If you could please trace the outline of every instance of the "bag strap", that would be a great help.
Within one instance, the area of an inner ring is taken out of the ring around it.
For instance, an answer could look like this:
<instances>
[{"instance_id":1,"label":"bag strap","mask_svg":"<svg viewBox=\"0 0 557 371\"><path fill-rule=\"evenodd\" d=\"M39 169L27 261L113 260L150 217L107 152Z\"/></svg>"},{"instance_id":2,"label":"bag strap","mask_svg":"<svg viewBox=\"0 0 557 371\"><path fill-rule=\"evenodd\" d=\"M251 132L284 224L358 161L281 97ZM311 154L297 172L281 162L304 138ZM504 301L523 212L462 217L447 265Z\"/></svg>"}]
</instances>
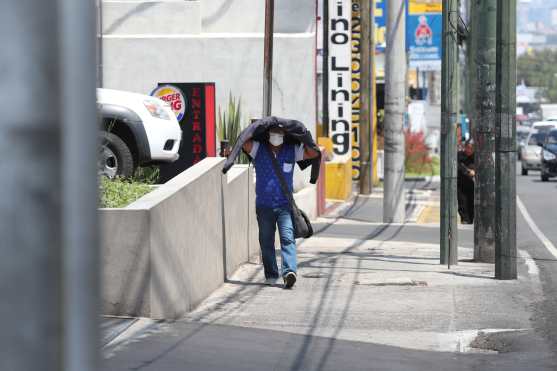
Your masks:
<instances>
[{"instance_id":1,"label":"bag strap","mask_svg":"<svg viewBox=\"0 0 557 371\"><path fill-rule=\"evenodd\" d=\"M297 207L294 199L292 193L288 188L287 184L281 169L278 162L276 158L272 152L266 145L265 148L268 152L271 158L274 171L279 181L282 191L284 195L287 199L290 207L293 211Z\"/></svg>"}]
</instances>

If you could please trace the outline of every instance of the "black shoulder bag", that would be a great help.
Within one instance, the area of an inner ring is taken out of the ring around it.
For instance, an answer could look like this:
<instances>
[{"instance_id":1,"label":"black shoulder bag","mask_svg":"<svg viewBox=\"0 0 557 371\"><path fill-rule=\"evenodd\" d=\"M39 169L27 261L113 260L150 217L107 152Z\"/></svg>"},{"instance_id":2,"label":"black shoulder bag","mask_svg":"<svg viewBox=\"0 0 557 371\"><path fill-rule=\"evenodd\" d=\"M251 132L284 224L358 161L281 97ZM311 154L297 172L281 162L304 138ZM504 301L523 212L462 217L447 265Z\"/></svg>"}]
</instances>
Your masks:
<instances>
[{"instance_id":1,"label":"black shoulder bag","mask_svg":"<svg viewBox=\"0 0 557 371\"><path fill-rule=\"evenodd\" d=\"M297 207L292 194L288 188L287 184L279 165L278 162L273 153L268 153L271 157L274 170L279 180L282 192L287 199L291 210L291 214L294 227L294 232L295 238L310 238L313 234L313 229L309 219L305 213ZM272 152L268 149L269 152Z\"/></svg>"}]
</instances>

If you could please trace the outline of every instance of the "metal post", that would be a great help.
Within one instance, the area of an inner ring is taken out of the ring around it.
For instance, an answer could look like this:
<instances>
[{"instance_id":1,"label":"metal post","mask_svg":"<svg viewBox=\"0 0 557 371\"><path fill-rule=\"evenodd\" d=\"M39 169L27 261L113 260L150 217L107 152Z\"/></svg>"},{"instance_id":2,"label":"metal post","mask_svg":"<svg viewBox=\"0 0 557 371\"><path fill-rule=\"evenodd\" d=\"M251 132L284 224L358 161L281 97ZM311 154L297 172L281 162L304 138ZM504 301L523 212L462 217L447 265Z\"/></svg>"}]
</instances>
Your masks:
<instances>
[{"instance_id":1,"label":"metal post","mask_svg":"<svg viewBox=\"0 0 557 371\"><path fill-rule=\"evenodd\" d=\"M474 7L476 6L474 1L466 0L466 4L468 33L466 40L466 111L469 121L468 129L471 134L472 132L472 127L475 123L474 104L475 89L474 87L476 66L475 68L476 49L474 45L476 38L475 34L476 32L476 23L477 17L474 16L475 12Z\"/></svg>"},{"instance_id":2,"label":"metal post","mask_svg":"<svg viewBox=\"0 0 557 371\"><path fill-rule=\"evenodd\" d=\"M497 23L497 95L496 103L497 119L496 142L496 184L495 257L495 278L500 279L517 279L516 219L516 123L515 119L516 107L516 0L498 0Z\"/></svg>"},{"instance_id":3,"label":"metal post","mask_svg":"<svg viewBox=\"0 0 557 371\"><path fill-rule=\"evenodd\" d=\"M372 192L371 154L372 150L371 125L372 124L371 115L373 111L371 106L372 82L372 51L374 47L372 29L372 11L370 5L371 0L360 0L361 32L360 54L361 68L361 75L360 82L361 86L360 99L360 158L361 156L359 185L361 194L368 195Z\"/></svg>"},{"instance_id":4,"label":"metal post","mask_svg":"<svg viewBox=\"0 0 557 371\"><path fill-rule=\"evenodd\" d=\"M457 188L457 135L456 131L458 98L458 50L457 37L458 15L458 0L443 0L443 43L441 111L442 118L441 159L441 198L440 263L446 265L454 265L458 263Z\"/></svg>"},{"instance_id":5,"label":"metal post","mask_svg":"<svg viewBox=\"0 0 557 371\"><path fill-rule=\"evenodd\" d=\"M387 42L385 64L385 141L384 146L385 156L383 212L383 223L403 223L405 219L405 204L404 185L405 171L404 167L405 149L405 142L403 130L404 115L406 108L406 75L407 65L405 49L405 32L406 0L389 0L387 4Z\"/></svg>"},{"instance_id":6,"label":"metal post","mask_svg":"<svg viewBox=\"0 0 557 371\"><path fill-rule=\"evenodd\" d=\"M97 8L97 58L97 86L103 88L103 0L96 0Z\"/></svg>"},{"instance_id":7,"label":"metal post","mask_svg":"<svg viewBox=\"0 0 557 371\"><path fill-rule=\"evenodd\" d=\"M61 44L62 98L64 103L62 109L63 139L62 173L63 189L64 303L65 336L64 353L65 371L96 371L99 365L98 354L99 344L98 340L100 311L99 288L99 267L100 253L98 241L97 208L97 142L99 126L97 118L96 97L96 27L95 4L90 1L60 0L61 14L60 30Z\"/></svg>"},{"instance_id":8,"label":"metal post","mask_svg":"<svg viewBox=\"0 0 557 371\"><path fill-rule=\"evenodd\" d=\"M62 102L59 80L58 3L35 0L0 2L0 43L2 47L0 58L0 98L5 108L0 119L0 215L0 294L0 325L2 332L0 339L0 370L31 370L62 371L62 282L61 193L61 120L60 109Z\"/></svg>"},{"instance_id":9,"label":"metal post","mask_svg":"<svg viewBox=\"0 0 557 371\"><path fill-rule=\"evenodd\" d=\"M472 16L477 16L475 36L476 53L476 72L472 78L476 79L475 85L475 136L475 166L476 170L475 185L475 211L474 224L475 238L474 257L475 261L494 262L495 252L494 240L495 226L495 126L496 115L495 108L496 93L495 89L496 81L496 18L497 0L484 0L473 5L476 11Z\"/></svg>"},{"instance_id":10,"label":"metal post","mask_svg":"<svg viewBox=\"0 0 557 371\"><path fill-rule=\"evenodd\" d=\"M372 166L372 184L376 187L379 183L379 178L377 168L378 159L377 152L378 148L377 139L378 138L377 131L377 86L375 57L376 51L376 30L375 25L376 9L376 0L371 0L372 19L371 26L371 31L372 35L370 40L371 64L370 68L371 70L371 107L370 112L371 138L372 142L371 146L372 156L371 154Z\"/></svg>"},{"instance_id":11,"label":"metal post","mask_svg":"<svg viewBox=\"0 0 557 371\"><path fill-rule=\"evenodd\" d=\"M273 47L274 14L274 0L266 0L265 7L265 20L264 43L264 70L263 93L263 109L262 117L266 117L271 115L272 99L272 81Z\"/></svg>"}]
</instances>

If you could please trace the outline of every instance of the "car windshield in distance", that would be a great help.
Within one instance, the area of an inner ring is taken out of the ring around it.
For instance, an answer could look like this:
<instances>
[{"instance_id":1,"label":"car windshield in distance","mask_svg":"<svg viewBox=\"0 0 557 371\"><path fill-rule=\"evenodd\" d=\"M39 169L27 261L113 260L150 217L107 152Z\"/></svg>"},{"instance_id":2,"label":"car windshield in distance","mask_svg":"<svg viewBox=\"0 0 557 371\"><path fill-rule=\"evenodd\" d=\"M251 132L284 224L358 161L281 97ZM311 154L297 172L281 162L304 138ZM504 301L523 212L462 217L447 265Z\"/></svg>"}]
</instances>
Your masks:
<instances>
[{"instance_id":1,"label":"car windshield in distance","mask_svg":"<svg viewBox=\"0 0 557 371\"><path fill-rule=\"evenodd\" d=\"M548 134L547 143L550 144L557 144L557 131L553 131Z\"/></svg>"},{"instance_id":2,"label":"car windshield in distance","mask_svg":"<svg viewBox=\"0 0 557 371\"><path fill-rule=\"evenodd\" d=\"M536 133L531 135L529 141L528 140L528 145L538 145L538 143L540 143L544 141L546 133Z\"/></svg>"},{"instance_id":3,"label":"car windshield in distance","mask_svg":"<svg viewBox=\"0 0 557 371\"><path fill-rule=\"evenodd\" d=\"M517 134L517 138L520 142L520 140L526 139L529 133L527 132L518 132L517 130L516 136Z\"/></svg>"}]
</instances>

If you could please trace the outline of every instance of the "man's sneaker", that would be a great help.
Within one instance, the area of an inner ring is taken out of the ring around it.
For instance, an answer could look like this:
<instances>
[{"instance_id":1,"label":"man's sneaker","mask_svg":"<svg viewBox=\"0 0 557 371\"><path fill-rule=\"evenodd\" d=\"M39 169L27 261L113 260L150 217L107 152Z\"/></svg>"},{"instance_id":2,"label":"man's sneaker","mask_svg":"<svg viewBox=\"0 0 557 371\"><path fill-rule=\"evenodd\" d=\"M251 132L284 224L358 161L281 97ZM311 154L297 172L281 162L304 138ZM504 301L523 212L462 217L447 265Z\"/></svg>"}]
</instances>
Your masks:
<instances>
[{"instance_id":1,"label":"man's sneaker","mask_svg":"<svg viewBox=\"0 0 557 371\"><path fill-rule=\"evenodd\" d=\"M276 284L279 278L278 277L276 278L266 278L265 281L265 285L272 286Z\"/></svg>"},{"instance_id":2,"label":"man's sneaker","mask_svg":"<svg viewBox=\"0 0 557 371\"><path fill-rule=\"evenodd\" d=\"M284 283L284 287L287 289L289 289L293 287L297 279L297 277L296 273L292 272L288 272L287 274L283 276Z\"/></svg>"}]
</instances>

